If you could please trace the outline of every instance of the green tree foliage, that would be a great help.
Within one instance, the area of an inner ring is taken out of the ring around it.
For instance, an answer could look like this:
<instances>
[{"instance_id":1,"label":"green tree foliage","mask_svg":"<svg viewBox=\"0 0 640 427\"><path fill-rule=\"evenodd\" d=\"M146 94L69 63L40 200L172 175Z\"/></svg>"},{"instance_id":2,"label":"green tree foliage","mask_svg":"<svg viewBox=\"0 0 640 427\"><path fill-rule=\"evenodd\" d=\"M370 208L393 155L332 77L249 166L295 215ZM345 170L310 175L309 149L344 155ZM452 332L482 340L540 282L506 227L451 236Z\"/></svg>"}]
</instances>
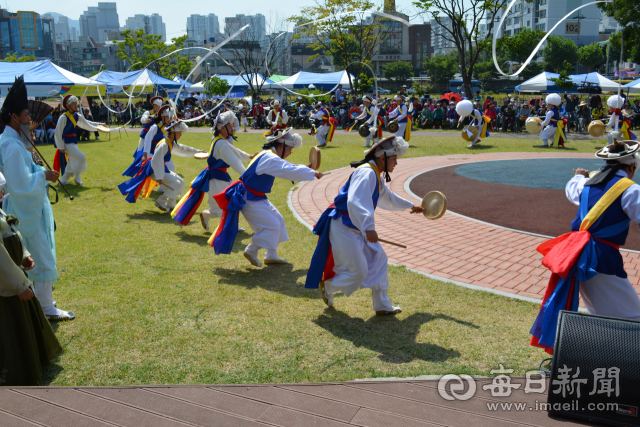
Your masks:
<instances>
[{"instance_id":1,"label":"green tree foliage","mask_svg":"<svg viewBox=\"0 0 640 427\"><path fill-rule=\"evenodd\" d=\"M614 17L620 24L622 28L624 49L624 60L640 63L640 3L636 0L632 1L628 0L613 0L613 3L601 3L597 6L606 12L608 16ZM618 41L618 50L620 45ZM619 61L618 57L615 61Z\"/></svg>"},{"instance_id":2,"label":"green tree foliage","mask_svg":"<svg viewBox=\"0 0 640 427\"><path fill-rule=\"evenodd\" d=\"M435 33L454 44L459 58L460 72L462 77L465 94L468 98L472 97L471 81L473 76L475 67L484 58L482 54L490 51L494 26L498 22L497 15L503 12L508 3L506 0L414 0L413 5L420 11L428 16L439 24L439 29ZM480 30L481 26L486 26L485 31ZM430 72L431 77L436 75Z\"/></svg>"},{"instance_id":3,"label":"green tree foliage","mask_svg":"<svg viewBox=\"0 0 640 427\"><path fill-rule=\"evenodd\" d=\"M570 39L559 36L552 36L547 39L547 45L544 49L543 53L545 62L549 68L557 72L565 67L565 62L569 62L571 64L576 64L578 57L578 49L573 41Z\"/></svg>"},{"instance_id":4,"label":"green tree foliage","mask_svg":"<svg viewBox=\"0 0 640 427\"><path fill-rule=\"evenodd\" d=\"M519 75L522 79L527 80L543 72L544 70L544 62L530 62L527 66Z\"/></svg>"},{"instance_id":5,"label":"green tree foliage","mask_svg":"<svg viewBox=\"0 0 640 427\"><path fill-rule=\"evenodd\" d=\"M411 64L407 62L403 61L397 61L389 63L383 67L383 75L388 79L394 80L398 83L403 83L407 81L413 74L413 68Z\"/></svg>"},{"instance_id":6,"label":"green tree foliage","mask_svg":"<svg viewBox=\"0 0 640 427\"><path fill-rule=\"evenodd\" d=\"M135 31L129 30L123 31L124 41L114 42L118 49L117 56L126 61L131 66L131 70L139 70L144 68L151 62L160 58L169 53L182 48L188 37L187 35L172 39L172 44L167 44L161 41L162 36L153 34L146 34L143 28ZM155 62L148 68L163 77L171 79L176 75L186 76L190 72L192 65L188 58L184 56L173 55Z\"/></svg>"},{"instance_id":7,"label":"green tree foliage","mask_svg":"<svg viewBox=\"0 0 640 427\"><path fill-rule=\"evenodd\" d=\"M6 54L4 60L0 60L0 61L5 62L28 62L35 61L35 55L27 55L19 57L17 57L17 52L12 53L14 54Z\"/></svg>"},{"instance_id":8,"label":"green tree foliage","mask_svg":"<svg viewBox=\"0 0 640 427\"><path fill-rule=\"evenodd\" d=\"M502 51L506 60L514 61L520 64L524 63L529 56L546 33L540 30L532 30L526 27L525 27L517 35L509 36L504 36L497 41L497 51Z\"/></svg>"},{"instance_id":9,"label":"green tree foliage","mask_svg":"<svg viewBox=\"0 0 640 427\"><path fill-rule=\"evenodd\" d=\"M302 27L291 39L307 36L316 41L308 46L314 49L317 53L309 57L308 61L312 61L321 55L331 56L334 65L340 69L350 68L349 80L351 87L359 88L360 84L354 84L351 80L351 74L358 76L366 70L365 66L358 64L348 65L357 62L370 62L379 51L388 37L388 33L384 24L391 21L385 18L376 17L371 25L363 25L365 17L370 14L358 11L367 11L380 10L373 0L317 0L313 6L303 7L299 15L289 17L288 21L298 24L322 20Z\"/></svg>"},{"instance_id":10,"label":"green tree foliage","mask_svg":"<svg viewBox=\"0 0 640 427\"><path fill-rule=\"evenodd\" d=\"M569 78L570 73L573 69L573 63L568 61L564 61L563 68L560 72L558 78L549 78L549 80L553 82L560 90L569 90L573 89L575 85Z\"/></svg>"},{"instance_id":11,"label":"green tree foliage","mask_svg":"<svg viewBox=\"0 0 640 427\"><path fill-rule=\"evenodd\" d=\"M224 95L228 92L230 87L227 80L220 78L216 76L212 76L205 84L205 90L207 94L214 96L220 96Z\"/></svg>"},{"instance_id":12,"label":"green tree foliage","mask_svg":"<svg viewBox=\"0 0 640 427\"><path fill-rule=\"evenodd\" d=\"M589 73L593 68L597 68L602 63L605 58L601 48L596 42L585 46L580 47L578 51L578 60L581 64L587 68Z\"/></svg>"},{"instance_id":13,"label":"green tree foliage","mask_svg":"<svg viewBox=\"0 0 640 427\"><path fill-rule=\"evenodd\" d=\"M358 77L358 90L360 93L371 92L372 85L373 87L375 83L375 81L374 77L370 77L365 74L366 73L361 73Z\"/></svg>"},{"instance_id":14,"label":"green tree foliage","mask_svg":"<svg viewBox=\"0 0 640 427\"><path fill-rule=\"evenodd\" d=\"M459 70L459 61L456 53L453 53L445 55L437 55L433 57L428 57L424 63L424 67L427 71L430 78L433 83L440 86L444 85L448 85L449 82Z\"/></svg>"},{"instance_id":15,"label":"green tree foliage","mask_svg":"<svg viewBox=\"0 0 640 427\"><path fill-rule=\"evenodd\" d=\"M418 97L422 97L425 93L429 93L433 91L435 91L434 90L433 86L425 82L415 81L414 82L413 87L415 95Z\"/></svg>"}]
</instances>

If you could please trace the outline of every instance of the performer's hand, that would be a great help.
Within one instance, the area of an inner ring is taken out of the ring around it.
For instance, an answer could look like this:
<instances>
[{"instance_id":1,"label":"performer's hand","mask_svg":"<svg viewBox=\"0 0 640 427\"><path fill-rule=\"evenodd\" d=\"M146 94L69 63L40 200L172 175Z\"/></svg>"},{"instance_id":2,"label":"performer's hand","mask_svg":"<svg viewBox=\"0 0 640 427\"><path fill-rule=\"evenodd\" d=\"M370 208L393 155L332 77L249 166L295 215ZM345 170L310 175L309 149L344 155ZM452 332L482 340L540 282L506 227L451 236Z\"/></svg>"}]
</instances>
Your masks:
<instances>
[{"instance_id":1,"label":"performer's hand","mask_svg":"<svg viewBox=\"0 0 640 427\"><path fill-rule=\"evenodd\" d=\"M141 160L142 160L142 162L146 161L147 157L146 153L145 155L144 153Z\"/></svg>"},{"instance_id":2,"label":"performer's hand","mask_svg":"<svg viewBox=\"0 0 640 427\"><path fill-rule=\"evenodd\" d=\"M368 230L370 231L366 231L367 241L369 241L371 243L377 243L378 241L378 236L376 231L374 230Z\"/></svg>"},{"instance_id":3,"label":"performer's hand","mask_svg":"<svg viewBox=\"0 0 640 427\"><path fill-rule=\"evenodd\" d=\"M578 175L582 175L588 178L589 176L589 171L585 169L581 168L576 168L578 169L574 169L575 174Z\"/></svg>"},{"instance_id":4,"label":"performer's hand","mask_svg":"<svg viewBox=\"0 0 640 427\"><path fill-rule=\"evenodd\" d=\"M63 149L58 150L63 154L65 154L65 150Z\"/></svg>"},{"instance_id":5,"label":"performer's hand","mask_svg":"<svg viewBox=\"0 0 640 427\"><path fill-rule=\"evenodd\" d=\"M50 182L55 182L58 180L59 176L59 172L52 170L46 170L45 173L45 179Z\"/></svg>"},{"instance_id":6,"label":"performer's hand","mask_svg":"<svg viewBox=\"0 0 640 427\"><path fill-rule=\"evenodd\" d=\"M34 296L34 294L31 288L27 288L23 293L18 296L21 301L26 301L32 299Z\"/></svg>"},{"instance_id":7,"label":"performer's hand","mask_svg":"<svg viewBox=\"0 0 640 427\"><path fill-rule=\"evenodd\" d=\"M203 150L199 150L199 153L205 153L207 152Z\"/></svg>"},{"instance_id":8,"label":"performer's hand","mask_svg":"<svg viewBox=\"0 0 640 427\"><path fill-rule=\"evenodd\" d=\"M250 155L250 158L251 160L255 158L259 153L260 152L255 152L257 153L252 153L254 154Z\"/></svg>"},{"instance_id":9,"label":"performer's hand","mask_svg":"<svg viewBox=\"0 0 640 427\"><path fill-rule=\"evenodd\" d=\"M306 166L309 168L312 168L312 164L310 163L309 162Z\"/></svg>"},{"instance_id":10,"label":"performer's hand","mask_svg":"<svg viewBox=\"0 0 640 427\"><path fill-rule=\"evenodd\" d=\"M160 178L160 180L156 180L156 181L159 186L163 184L163 182Z\"/></svg>"},{"instance_id":11,"label":"performer's hand","mask_svg":"<svg viewBox=\"0 0 640 427\"><path fill-rule=\"evenodd\" d=\"M321 172L315 172L315 178L317 179L321 179L323 177L323 173Z\"/></svg>"},{"instance_id":12,"label":"performer's hand","mask_svg":"<svg viewBox=\"0 0 640 427\"><path fill-rule=\"evenodd\" d=\"M33 269L35 264L33 259L31 258L33 257L28 257L23 261L22 266L25 271L28 271Z\"/></svg>"},{"instance_id":13,"label":"performer's hand","mask_svg":"<svg viewBox=\"0 0 640 427\"><path fill-rule=\"evenodd\" d=\"M422 213L424 212L424 208L422 206L418 205L415 205L411 208L410 212L411 214L416 213Z\"/></svg>"}]
</instances>

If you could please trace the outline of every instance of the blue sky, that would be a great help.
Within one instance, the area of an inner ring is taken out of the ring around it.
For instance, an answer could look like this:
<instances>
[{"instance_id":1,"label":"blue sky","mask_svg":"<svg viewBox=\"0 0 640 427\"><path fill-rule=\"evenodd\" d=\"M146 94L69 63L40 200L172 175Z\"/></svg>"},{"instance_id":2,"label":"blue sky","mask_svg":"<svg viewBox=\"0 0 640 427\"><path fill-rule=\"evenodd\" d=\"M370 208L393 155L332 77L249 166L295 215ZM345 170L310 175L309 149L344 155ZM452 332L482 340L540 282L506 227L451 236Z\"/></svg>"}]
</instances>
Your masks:
<instances>
[{"instance_id":1,"label":"blue sky","mask_svg":"<svg viewBox=\"0 0 640 427\"><path fill-rule=\"evenodd\" d=\"M185 34L187 16L194 14L204 14L215 13L219 18L222 31L224 27L224 17L239 14L249 14L261 13L269 19L270 14L278 14L284 18L298 13L301 7L308 6L315 4L314 0L286 0L282 1L246 0L232 1L216 0L207 2L188 0L175 1L161 0L146 1L116 0L120 25L124 26L126 19L136 14L148 14L157 13L161 15L166 26L168 39ZM49 0L30 0L26 1L8 0L0 0L2 7L14 12L21 10L28 11L32 10L39 13L56 12L75 20L90 6L97 6L98 1L66 0L62 2L53 2ZM416 13L411 0L396 0L397 9L411 16ZM414 19L413 22L422 22L422 19Z\"/></svg>"}]
</instances>

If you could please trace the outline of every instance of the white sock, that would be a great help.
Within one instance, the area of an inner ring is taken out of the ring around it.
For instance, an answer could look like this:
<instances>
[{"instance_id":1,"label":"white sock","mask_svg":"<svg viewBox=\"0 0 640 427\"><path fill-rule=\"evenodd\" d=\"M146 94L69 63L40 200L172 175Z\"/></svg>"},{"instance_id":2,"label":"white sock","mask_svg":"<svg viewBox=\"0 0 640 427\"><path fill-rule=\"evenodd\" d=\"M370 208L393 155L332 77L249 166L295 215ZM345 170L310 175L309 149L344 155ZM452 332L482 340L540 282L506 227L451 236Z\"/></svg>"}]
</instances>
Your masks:
<instances>
[{"instance_id":1,"label":"white sock","mask_svg":"<svg viewBox=\"0 0 640 427\"><path fill-rule=\"evenodd\" d=\"M253 243L251 243L245 248L245 252L247 253L255 259L257 260L258 258L258 252L260 249L261 248L257 245Z\"/></svg>"}]
</instances>

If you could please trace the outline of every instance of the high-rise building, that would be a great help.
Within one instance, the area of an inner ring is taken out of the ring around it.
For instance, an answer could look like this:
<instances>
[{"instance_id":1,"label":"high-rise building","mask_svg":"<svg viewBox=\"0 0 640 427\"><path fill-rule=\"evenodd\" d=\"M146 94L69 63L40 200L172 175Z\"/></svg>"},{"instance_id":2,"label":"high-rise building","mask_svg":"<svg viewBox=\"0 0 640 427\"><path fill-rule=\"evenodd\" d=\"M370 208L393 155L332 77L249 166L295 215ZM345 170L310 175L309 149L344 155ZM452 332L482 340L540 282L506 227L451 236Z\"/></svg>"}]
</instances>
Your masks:
<instances>
[{"instance_id":1,"label":"high-rise building","mask_svg":"<svg viewBox=\"0 0 640 427\"><path fill-rule=\"evenodd\" d=\"M268 45L268 39L266 35L266 23L265 16L261 14L252 15L236 14L236 17L225 17L225 34L228 35L232 34L241 28L246 25L250 25L250 27L246 29L241 37L244 40L257 41L263 49L266 49Z\"/></svg>"},{"instance_id":2,"label":"high-rise building","mask_svg":"<svg viewBox=\"0 0 640 427\"><path fill-rule=\"evenodd\" d=\"M149 15L137 14L132 17L127 18L123 30L130 30L135 31L139 29L144 29L146 34L153 34L162 36L162 42L166 41L166 26L162 21L162 17L156 13L155 14Z\"/></svg>"},{"instance_id":3,"label":"high-rise building","mask_svg":"<svg viewBox=\"0 0 640 427\"><path fill-rule=\"evenodd\" d=\"M456 49L455 43L445 38L446 37L451 38L444 28L446 26L451 25L451 20L446 17L441 17L440 19L443 25L441 25L434 19L430 20L431 32L431 56L439 55L448 53Z\"/></svg>"},{"instance_id":4,"label":"high-rise building","mask_svg":"<svg viewBox=\"0 0 640 427\"><path fill-rule=\"evenodd\" d=\"M220 31L218 16L214 14L202 15L194 14L187 18L187 32L190 40L195 41L198 46L204 45L217 37L219 37Z\"/></svg>"},{"instance_id":5,"label":"high-rise building","mask_svg":"<svg viewBox=\"0 0 640 427\"><path fill-rule=\"evenodd\" d=\"M54 23L53 19L42 18L38 13L31 11L19 11L16 13L11 13L4 9L0 9L0 51L3 58L8 54L12 54L17 53L18 57L31 55L35 55L37 59L55 59L55 44Z\"/></svg>"},{"instance_id":6,"label":"high-rise building","mask_svg":"<svg viewBox=\"0 0 640 427\"><path fill-rule=\"evenodd\" d=\"M591 0L534 0L530 3L525 0L519 0L509 12L501 28L496 28L501 18L505 12L500 12L496 15L493 29L498 32L498 37L505 35L509 36L517 34L525 27L534 30L540 30L548 32L565 16L577 7L590 3ZM587 45L599 41L599 26L602 14L597 5L590 5L571 14L572 16L557 27L552 34L570 39L579 46ZM483 35L487 35L491 20L488 16L480 26L480 30Z\"/></svg>"},{"instance_id":7,"label":"high-rise building","mask_svg":"<svg viewBox=\"0 0 640 427\"><path fill-rule=\"evenodd\" d=\"M120 28L116 5L116 2L99 2L97 7L93 7L89 6L85 12L80 17L80 29L81 35L91 37L97 42L102 43L106 40L106 32L119 31Z\"/></svg>"}]
</instances>

